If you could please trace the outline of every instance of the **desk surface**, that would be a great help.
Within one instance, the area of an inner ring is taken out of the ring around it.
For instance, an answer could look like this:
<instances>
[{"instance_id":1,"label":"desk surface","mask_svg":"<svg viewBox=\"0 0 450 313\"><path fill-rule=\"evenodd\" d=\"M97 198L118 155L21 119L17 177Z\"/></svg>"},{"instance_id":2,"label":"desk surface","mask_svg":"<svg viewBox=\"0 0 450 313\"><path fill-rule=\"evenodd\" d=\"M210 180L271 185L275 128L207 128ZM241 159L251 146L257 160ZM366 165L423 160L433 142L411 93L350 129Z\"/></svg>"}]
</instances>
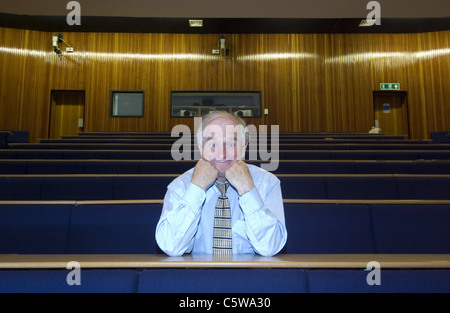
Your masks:
<instances>
[{"instance_id":1,"label":"desk surface","mask_svg":"<svg viewBox=\"0 0 450 313\"><path fill-rule=\"evenodd\" d=\"M378 261L382 268L450 268L450 254L286 254L273 257L265 257L254 255L241 255L230 257L217 257L210 255L186 255L179 257L170 257L163 255L140 254L110 255L89 254L77 255L66 254L62 255L34 255L0 254L0 269L34 269L43 268L66 269L69 262L74 261L78 262L82 268L366 268L369 261Z\"/></svg>"}]
</instances>

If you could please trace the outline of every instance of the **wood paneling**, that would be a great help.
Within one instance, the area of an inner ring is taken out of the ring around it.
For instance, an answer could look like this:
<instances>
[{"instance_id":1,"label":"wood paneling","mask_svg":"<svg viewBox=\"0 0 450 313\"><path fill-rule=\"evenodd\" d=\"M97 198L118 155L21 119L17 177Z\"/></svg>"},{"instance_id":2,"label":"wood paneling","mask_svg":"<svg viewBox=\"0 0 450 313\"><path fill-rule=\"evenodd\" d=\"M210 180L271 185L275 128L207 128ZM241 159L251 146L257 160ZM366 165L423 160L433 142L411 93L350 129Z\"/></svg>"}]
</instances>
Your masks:
<instances>
[{"instance_id":1,"label":"wood paneling","mask_svg":"<svg viewBox=\"0 0 450 313\"><path fill-rule=\"evenodd\" d=\"M264 108L269 109L269 115L247 120L252 124L280 124L280 131L368 131L373 125L373 91L383 82L397 82L408 95L408 107L411 138L429 138L429 132L450 129L450 59L450 31L429 33L407 34L226 34L230 53L228 57L211 55L211 49L216 48L220 34L137 34L115 33L64 33L64 39L73 45L75 53L59 58L53 51L51 44L52 33L16 29L0 28L0 88L0 129L29 130L32 142L48 136L51 90L85 90L85 131L170 131L174 125L182 123L194 128L193 118L170 118L170 90L262 90ZM110 91L114 90L145 90L145 116L141 118L110 118Z\"/></svg>"}]
</instances>

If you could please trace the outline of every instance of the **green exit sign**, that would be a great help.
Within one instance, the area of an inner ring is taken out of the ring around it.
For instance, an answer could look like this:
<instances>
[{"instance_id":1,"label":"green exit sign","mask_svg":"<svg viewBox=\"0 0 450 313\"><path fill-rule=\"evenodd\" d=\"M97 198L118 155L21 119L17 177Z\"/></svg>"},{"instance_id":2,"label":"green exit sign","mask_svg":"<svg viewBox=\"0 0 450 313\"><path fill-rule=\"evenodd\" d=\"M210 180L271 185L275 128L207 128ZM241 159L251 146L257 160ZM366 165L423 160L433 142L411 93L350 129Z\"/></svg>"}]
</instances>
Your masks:
<instances>
[{"instance_id":1,"label":"green exit sign","mask_svg":"<svg viewBox=\"0 0 450 313\"><path fill-rule=\"evenodd\" d=\"M400 84L398 83L381 83L380 85L380 89L383 90L400 90Z\"/></svg>"}]
</instances>

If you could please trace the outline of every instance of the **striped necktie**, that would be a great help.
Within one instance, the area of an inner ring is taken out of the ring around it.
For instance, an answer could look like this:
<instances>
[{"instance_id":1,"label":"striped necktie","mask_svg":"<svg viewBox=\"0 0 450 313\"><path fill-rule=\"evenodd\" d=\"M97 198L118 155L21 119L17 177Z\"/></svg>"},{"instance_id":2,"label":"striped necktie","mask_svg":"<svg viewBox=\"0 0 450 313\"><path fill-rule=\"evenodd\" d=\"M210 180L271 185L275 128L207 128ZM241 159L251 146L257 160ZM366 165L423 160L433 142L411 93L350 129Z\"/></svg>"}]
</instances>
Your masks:
<instances>
[{"instance_id":1,"label":"striped necktie","mask_svg":"<svg viewBox=\"0 0 450 313\"><path fill-rule=\"evenodd\" d=\"M231 217L231 213L229 201L226 193L229 183L223 184L216 183L215 185L218 187L221 193L217 201L215 209L214 227L213 234L213 255L232 255L232 236Z\"/></svg>"}]
</instances>

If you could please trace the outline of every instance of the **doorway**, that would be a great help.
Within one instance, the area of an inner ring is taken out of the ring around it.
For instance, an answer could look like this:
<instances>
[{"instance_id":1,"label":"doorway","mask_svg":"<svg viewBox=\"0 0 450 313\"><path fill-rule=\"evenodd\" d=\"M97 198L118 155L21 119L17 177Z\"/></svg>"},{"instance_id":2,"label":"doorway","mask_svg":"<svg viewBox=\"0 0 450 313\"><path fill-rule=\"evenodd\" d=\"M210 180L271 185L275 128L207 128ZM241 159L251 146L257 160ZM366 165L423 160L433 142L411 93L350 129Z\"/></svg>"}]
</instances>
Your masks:
<instances>
[{"instance_id":1,"label":"doorway","mask_svg":"<svg viewBox=\"0 0 450 313\"><path fill-rule=\"evenodd\" d=\"M85 97L85 91L77 90L52 90L51 95L50 113L49 138L61 138L61 136L75 136L84 129L84 119Z\"/></svg>"},{"instance_id":2,"label":"doorway","mask_svg":"<svg viewBox=\"0 0 450 313\"><path fill-rule=\"evenodd\" d=\"M409 125L407 101L407 91L373 91L374 117L374 126L380 128L382 133L389 135L396 135L405 136L405 138L409 138Z\"/></svg>"}]
</instances>

